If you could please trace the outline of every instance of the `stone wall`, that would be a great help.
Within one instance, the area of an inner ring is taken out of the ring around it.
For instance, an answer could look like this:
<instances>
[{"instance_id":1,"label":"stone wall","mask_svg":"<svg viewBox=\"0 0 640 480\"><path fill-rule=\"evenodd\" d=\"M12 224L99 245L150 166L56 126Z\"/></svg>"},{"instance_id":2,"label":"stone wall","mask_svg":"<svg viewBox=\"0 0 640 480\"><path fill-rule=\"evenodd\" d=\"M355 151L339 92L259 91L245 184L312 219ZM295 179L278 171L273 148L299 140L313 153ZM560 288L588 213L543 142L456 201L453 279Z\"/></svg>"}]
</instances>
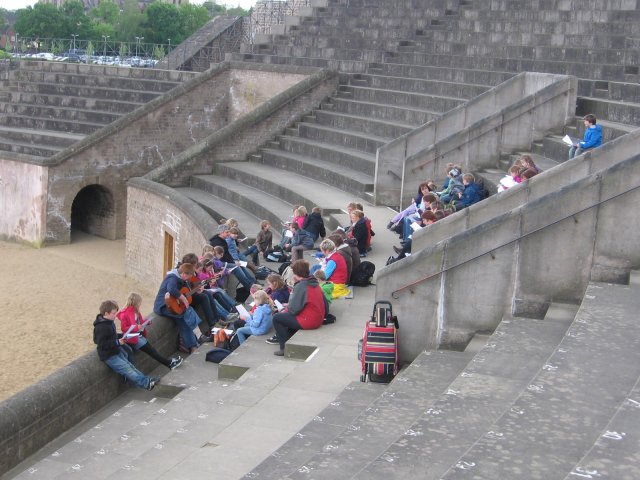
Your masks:
<instances>
[{"instance_id":1,"label":"stone wall","mask_svg":"<svg viewBox=\"0 0 640 480\"><path fill-rule=\"evenodd\" d=\"M165 275L164 262L165 236L170 235L173 241L173 258L179 261L185 253L195 253L199 255L213 233L216 225L211 217L198 207L190 204L186 198L171 188L142 179L131 179L128 190L128 202L126 252L127 275L141 282L159 284Z\"/></svg>"},{"instance_id":2,"label":"stone wall","mask_svg":"<svg viewBox=\"0 0 640 480\"><path fill-rule=\"evenodd\" d=\"M78 193L85 187L99 185L113 196L112 218L101 218L96 233L111 239L124 237L126 218L126 182L129 178L141 176L173 159L223 127L266 102L270 97L287 89L317 70L283 66L264 66L225 62L177 87L93 134L57 155L46 159L25 158L25 166L20 166L22 159L17 157L14 162L4 162L0 174L7 178L33 178L42 177L42 181L17 182L10 190L4 184L2 199L9 198L11 207L3 209L3 219L0 223L0 237L31 243L35 245L69 243L72 205ZM48 198L46 202L33 201L38 198Z\"/></svg>"},{"instance_id":3,"label":"stone wall","mask_svg":"<svg viewBox=\"0 0 640 480\"><path fill-rule=\"evenodd\" d=\"M45 213L47 208L46 187L48 179L48 168L33 164L0 158L0 219L0 239L28 243L37 247L41 246L45 228Z\"/></svg>"},{"instance_id":4,"label":"stone wall","mask_svg":"<svg viewBox=\"0 0 640 480\"><path fill-rule=\"evenodd\" d=\"M0 476L90 415L99 410L128 388L117 375L98 359L96 352L92 351L81 357L36 383L0 403ZM176 352L177 330L172 320L151 315L153 322L147 330L150 342L162 354L167 356ZM159 365L147 355L138 354L136 366L144 372L149 372Z\"/></svg>"},{"instance_id":5,"label":"stone wall","mask_svg":"<svg viewBox=\"0 0 640 480\"><path fill-rule=\"evenodd\" d=\"M466 229L461 225L436 243L428 243L427 229L416 240L424 247L407 258L384 268L378 273L376 294L379 299L392 297L394 309L402 323L400 344L402 361L409 361L426 348L463 348L475 333L493 330L505 314L542 319L551 302L579 303L589 280L623 283L628 281L630 270L640 267L640 249L635 241L639 226L630 220L628 212L640 198L640 190L635 181L640 173L638 152L630 153L637 142L637 134L615 140L627 154L625 159L591 173L580 168L584 175L580 180L567 175L566 182L518 206L511 203L511 196L502 197L509 207L480 223ZM551 182L561 180L550 171L530 180L529 184L548 184L545 177L551 175ZM479 204L469 208L480 210L484 205ZM502 201L499 195L493 202Z\"/></svg>"}]
</instances>

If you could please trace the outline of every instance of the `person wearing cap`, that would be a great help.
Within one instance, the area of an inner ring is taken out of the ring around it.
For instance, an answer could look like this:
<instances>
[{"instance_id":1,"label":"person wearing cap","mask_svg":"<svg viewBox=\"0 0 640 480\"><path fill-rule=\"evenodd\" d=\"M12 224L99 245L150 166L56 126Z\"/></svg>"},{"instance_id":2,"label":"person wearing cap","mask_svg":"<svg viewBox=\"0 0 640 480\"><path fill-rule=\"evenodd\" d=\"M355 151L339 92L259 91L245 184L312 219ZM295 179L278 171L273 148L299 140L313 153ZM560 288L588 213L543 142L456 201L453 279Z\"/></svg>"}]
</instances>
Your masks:
<instances>
[{"instance_id":1,"label":"person wearing cap","mask_svg":"<svg viewBox=\"0 0 640 480\"><path fill-rule=\"evenodd\" d=\"M455 166L450 169L448 174L449 180L447 188L441 192L439 192L440 197L440 201L446 204L450 203L453 198L458 198L458 194L464 191L464 186L462 178L462 170L457 166Z\"/></svg>"},{"instance_id":2,"label":"person wearing cap","mask_svg":"<svg viewBox=\"0 0 640 480\"><path fill-rule=\"evenodd\" d=\"M230 265L235 265L235 261L229 251L226 239L230 234L230 229L226 224L222 224L217 227L217 233L209 239L209 244L214 247L218 246L223 248L224 252L220 260ZM233 268L232 272L247 291L255 281L253 277L245 268L237 266L236 268Z\"/></svg>"}]
</instances>

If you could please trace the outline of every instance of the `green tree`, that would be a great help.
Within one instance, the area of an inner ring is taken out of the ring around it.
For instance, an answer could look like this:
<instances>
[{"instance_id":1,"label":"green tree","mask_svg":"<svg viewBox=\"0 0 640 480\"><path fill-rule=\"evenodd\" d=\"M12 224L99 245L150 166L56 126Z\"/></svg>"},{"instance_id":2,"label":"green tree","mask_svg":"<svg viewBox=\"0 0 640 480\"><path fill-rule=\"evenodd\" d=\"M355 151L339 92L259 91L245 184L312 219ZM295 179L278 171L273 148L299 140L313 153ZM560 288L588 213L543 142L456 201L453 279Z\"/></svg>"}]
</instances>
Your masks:
<instances>
[{"instance_id":1,"label":"green tree","mask_svg":"<svg viewBox=\"0 0 640 480\"><path fill-rule=\"evenodd\" d=\"M89 41L86 48L86 54L88 57L92 57L93 56L95 52L95 48L92 42L90 41ZM88 63L92 60L88 59Z\"/></svg>"},{"instance_id":2,"label":"green tree","mask_svg":"<svg viewBox=\"0 0 640 480\"><path fill-rule=\"evenodd\" d=\"M225 14L227 8L223 5L219 5L213 1L205 1L202 5L208 12L209 16L213 18L214 17Z\"/></svg>"},{"instance_id":3,"label":"green tree","mask_svg":"<svg viewBox=\"0 0 640 480\"><path fill-rule=\"evenodd\" d=\"M123 42L120 43L119 52L119 56L122 58L126 57L128 50L127 43Z\"/></svg>"},{"instance_id":4,"label":"green tree","mask_svg":"<svg viewBox=\"0 0 640 480\"><path fill-rule=\"evenodd\" d=\"M209 19L208 12L206 7L188 4L184 4L179 8L180 23L183 35L182 40L187 38L205 24ZM165 38L171 38L170 36Z\"/></svg>"},{"instance_id":5,"label":"green tree","mask_svg":"<svg viewBox=\"0 0 640 480\"><path fill-rule=\"evenodd\" d=\"M91 37L93 33L93 27L91 19L85 15L83 3L78 0L66 0L62 6L61 10L64 16L67 27L67 35L64 37L69 37L73 34L76 34L80 40L87 39Z\"/></svg>"},{"instance_id":6,"label":"green tree","mask_svg":"<svg viewBox=\"0 0 640 480\"><path fill-rule=\"evenodd\" d=\"M122 11L118 17L118 21L114 27L116 40L124 42L131 42L135 41L135 37L143 35L143 25L145 17L140 11L137 0L125 0Z\"/></svg>"},{"instance_id":7,"label":"green tree","mask_svg":"<svg viewBox=\"0 0 640 480\"><path fill-rule=\"evenodd\" d=\"M179 19L179 12L176 6L168 3L154 2L149 5L145 12L146 16L145 26L146 30L145 40L154 43L166 43L168 38L175 39L177 44L184 38Z\"/></svg>"},{"instance_id":8,"label":"green tree","mask_svg":"<svg viewBox=\"0 0 640 480\"><path fill-rule=\"evenodd\" d=\"M155 45L154 47L153 54L153 58L157 60L158 60L162 59L165 55L165 53L164 46L160 45Z\"/></svg>"},{"instance_id":9,"label":"green tree","mask_svg":"<svg viewBox=\"0 0 640 480\"><path fill-rule=\"evenodd\" d=\"M21 37L30 38L40 37L49 38L68 38L68 33L67 24L63 12L51 4L38 3L34 6L21 9L16 12L16 19L14 28Z\"/></svg>"},{"instance_id":10,"label":"green tree","mask_svg":"<svg viewBox=\"0 0 640 480\"><path fill-rule=\"evenodd\" d=\"M104 24L109 24L113 26L117 22L120 10L118 5L111 0L101 0L100 3L89 12L89 16L97 23Z\"/></svg>"}]
</instances>

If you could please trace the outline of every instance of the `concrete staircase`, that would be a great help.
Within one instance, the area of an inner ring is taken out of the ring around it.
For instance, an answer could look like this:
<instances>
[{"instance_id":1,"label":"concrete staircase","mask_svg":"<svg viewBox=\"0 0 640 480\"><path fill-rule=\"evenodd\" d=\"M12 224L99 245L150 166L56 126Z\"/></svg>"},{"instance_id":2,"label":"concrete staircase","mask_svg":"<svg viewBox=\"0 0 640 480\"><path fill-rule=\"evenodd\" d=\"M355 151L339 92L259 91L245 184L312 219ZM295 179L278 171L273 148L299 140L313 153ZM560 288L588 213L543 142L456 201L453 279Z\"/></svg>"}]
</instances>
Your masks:
<instances>
[{"instance_id":1,"label":"concrete staircase","mask_svg":"<svg viewBox=\"0 0 640 480\"><path fill-rule=\"evenodd\" d=\"M183 72L165 72L154 70L24 61L15 69L10 71L0 84L0 150L40 157L50 157L62 151L87 136L113 122L173 88L194 75Z\"/></svg>"},{"instance_id":2,"label":"concrete staircase","mask_svg":"<svg viewBox=\"0 0 640 480\"><path fill-rule=\"evenodd\" d=\"M315 423L309 424L244 478L368 479L417 477L426 479L453 478L543 478L554 479L575 478L576 474L596 473L605 478L635 478L640 471L640 465L631 453L637 445L640 426L636 413L639 375L637 338L630 338L638 286L591 283L579 310L575 306L553 304L544 320L506 317L486 343L468 363L461 356L462 369L450 383L443 379L445 389L435 378L425 379L425 375L438 375L442 372L431 362L441 354L455 356L454 352L435 352L420 356L375 400L344 428L340 422L331 423L335 428L318 429ZM453 369L456 362L448 357L446 364Z\"/></svg>"}]
</instances>

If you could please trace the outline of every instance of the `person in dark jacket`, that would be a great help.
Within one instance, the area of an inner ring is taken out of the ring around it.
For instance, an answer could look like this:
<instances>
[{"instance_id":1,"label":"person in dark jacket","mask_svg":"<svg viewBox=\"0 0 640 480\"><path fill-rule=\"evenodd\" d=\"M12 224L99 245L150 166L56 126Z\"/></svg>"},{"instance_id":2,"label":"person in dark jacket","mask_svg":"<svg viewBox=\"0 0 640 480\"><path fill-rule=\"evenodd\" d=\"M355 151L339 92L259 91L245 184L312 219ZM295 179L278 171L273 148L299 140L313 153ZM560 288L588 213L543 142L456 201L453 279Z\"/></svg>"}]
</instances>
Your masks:
<instances>
[{"instance_id":1,"label":"person in dark jacket","mask_svg":"<svg viewBox=\"0 0 640 480\"><path fill-rule=\"evenodd\" d=\"M362 257L366 256L369 236L366 221L364 214L361 210L355 210L350 213L352 224L352 228L349 235L356 240L359 254Z\"/></svg>"},{"instance_id":2,"label":"person in dark jacket","mask_svg":"<svg viewBox=\"0 0 640 480\"><path fill-rule=\"evenodd\" d=\"M319 237L323 238L326 236L326 232L321 210L319 207L314 207L311 214L308 215L305 219L302 228L308 232L313 238L314 242L318 240Z\"/></svg>"},{"instance_id":3,"label":"person in dark jacket","mask_svg":"<svg viewBox=\"0 0 640 480\"><path fill-rule=\"evenodd\" d=\"M293 237L290 245L292 257L292 261L293 260L303 259L303 250L309 250L313 249L314 245L314 241L310 233L303 229L298 227L298 225L294 222L291 226L291 230L293 233Z\"/></svg>"},{"instance_id":4,"label":"person in dark jacket","mask_svg":"<svg viewBox=\"0 0 640 480\"><path fill-rule=\"evenodd\" d=\"M148 377L138 370L133 364L129 356L133 354L132 350L125 343L125 337L121 334L117 333L114 321L119 309L117 304L113 301L107 300L100 305L99 312L94 322L93 340L97 347L97 352L100 359L108 366L117 373L123 376L137 386L151 391L160 380L160 377Z\"/></svg>"},{"instance_id":5,"label":"person in dark jacket","mask_svg":"<svg viewBox=\"0 0 640 480\"><path fill-rule=\"evenodd\" d=\"M463 192L459 192L458 195L459 200L455 204L456 210L460 210L480 201L482 198L482 189L475 181L473 174L468 173L463 175L463 184L465 188Z\"/></svg>"}]
</instances>

